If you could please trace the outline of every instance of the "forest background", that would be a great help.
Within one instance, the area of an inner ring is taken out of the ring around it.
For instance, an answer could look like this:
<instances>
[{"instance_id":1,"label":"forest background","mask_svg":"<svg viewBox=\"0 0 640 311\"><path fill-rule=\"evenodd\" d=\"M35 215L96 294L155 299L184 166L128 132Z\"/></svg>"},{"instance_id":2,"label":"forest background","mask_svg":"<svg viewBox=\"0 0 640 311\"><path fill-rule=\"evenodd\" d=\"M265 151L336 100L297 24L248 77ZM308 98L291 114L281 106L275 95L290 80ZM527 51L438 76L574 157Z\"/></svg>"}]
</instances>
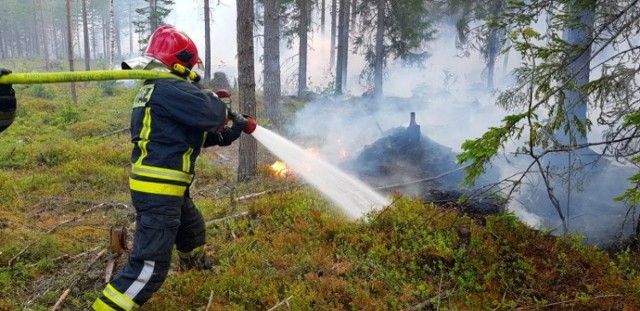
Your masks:
<instances>
[{"instance_id":1,"label":"forest background","mask_svg":"<svg viewBox=\"0 0 640 311\"><path fill-rule=\"evenodd\" d=\"M148 308L161 310L174 307L264 309L290 304L295 309L400 309L404 308L505 309L555 307L631 309L638 307L638 195L637 152L640 5L635 1L410 1L369 0L228 2L193 1L177 5L171 1L3 1L11 14L0 16L0 62L17 72L109 69L140 52L153 28L171 22L194 34L205 64L204 81L214 87L215 73L225 73L237 110L258 116L261 124L303 145L311 137L324 158L339 164L342 149L353 156L388 130L408 123L408 112L415 112L425 135L457 153L458 165L468 173L460 189L483 187L508 202L508 214L478 218L397 193L392 205L354 222L347 220L304 182L270 174L269 166L275 159L248 137L242 137L237 153L211 152L203 157L195 188L207 219L226 219L210 224L211 252L216 254L222 267L213 274L175 272ZM124 259L103 252L110 227L131 226L132 211L126 189L129 150L127 134L129 103L135 91L127 84L102 82L53 85L16 85L20 106L16 123L0 137L1 242L1 302L5 308L46 309L57 302L69 309L82 309L103 286L110 264ZM499 178L484 186L474 183L489 168L498 168ZM266 191L259 199L236 200L244 195Z\"/></svg>"}]
</instances>

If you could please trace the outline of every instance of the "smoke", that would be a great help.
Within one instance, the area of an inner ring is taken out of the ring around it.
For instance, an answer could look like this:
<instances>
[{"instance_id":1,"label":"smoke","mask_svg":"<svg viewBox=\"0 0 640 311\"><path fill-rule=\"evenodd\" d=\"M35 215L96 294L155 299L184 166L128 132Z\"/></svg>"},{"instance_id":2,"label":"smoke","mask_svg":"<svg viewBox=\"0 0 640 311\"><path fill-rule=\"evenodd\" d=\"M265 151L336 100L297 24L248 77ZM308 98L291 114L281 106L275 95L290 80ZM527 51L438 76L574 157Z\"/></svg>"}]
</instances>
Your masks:
<instances>
[{"instance_id":1,"label":"smoke","mask_svg":"<svg viewBox=\"0 0 640 311\"><path fill-rule=\"evenodd\" d=\"M415 112L417 122L421 127L422 135L447 148L454 154L461 151L460 145L466 140L480 137L490 126L497 126L507 113L495 106L495 90L486 90L484 60L478 53L472 52L464 58L455 47L455 29L445 26L434 41L428 43L429 58L421 69L392 62L388 64L384 85L385 101L380 103L362 99L361 94L371 86L360 80L359 76L366 63L361 56L350 54L346 91L346 95L341 97L324 97L307 104L298 112L286 129L288 136L302 146L317 148L324 159L338 165L351 161L369 145L386 136L395 128L408 126L410 113ZM587 166L582 170L575 169L569 179L566 174L557 176L552 186L560 202L571 232L584 234L588 243L609 244L614 238L624 223L626 235L632 227L624 222L627 206L612 199L631 186L625 179L634 171L615 162L605 160L596 165ZM562 231L557 211L548 198L546 185L535 172L523 181L521 190L507 207L524 222L534 227L547 228L560 235ZM212 3L212 67L214 71L224 71L232 80L236 75L235 1L222 0L219 5ZM310 37L308 56L308 85L310 90L318 93L331 91L330 84L336 72L329 66L330 44L328 22L324 37L317 28ZM204 56L204 24L200 6L195 0L193 6L178 5L166 20L188 32L198 46L200 53ZM284 95L296 93L298 48L295 39L292 47L281 44L281 65ZM516 142L509 142L504 151L504 155L492 163L491 170L497 174L497 180L509 177L523 170L530 163L528 158L510 156ZM517 53L503 54L496 64L495 88L502 91L514 82L509 72L521 63ZM256 61L256 77L259 89L262 83L262 69L260 58L262 53L261 30L257 30L255 43ZM601 141L601 128L595 127L595 131L589 133L588 141ZM551 169L564 161L553 159L545 164ZM589 115L595 125L596 110ZM402 176L389 176L389 180L400 180ZM540 24L533 27L544 30L542 18ZM591 162L586 157L582 162Z\"/></svg>"},{"instance_id":2,"label":"smoke","mask_svg":"<svg viewBox=\"0 0 640 311\"><path fill-rule=\"evenodd\" d=\"M323 98L308 104L296 114L294 121L287 127L290 137L299 142L319 149L322 156L333 163L349 163L369 145L390 134L395 128L408 126L410 113L415 112L417 122L421 127L422 135L450 149L453 155L461 151L460 145L466 140L480 137L490 126L498 126L507 113L494 105L496 92L487 90L483 81L485 64L480 56L474 53L467 57L461 57L455 47L452 31L443 31L438 39L430 43L431 56L423 69L405 67L400 64L391 64L385 77L384 101L379 103L361 98L362 93L367 87L349 81L348 96ZM546 169L555 170L551 187L560 203L560 207L567 220L569 232L583 235L587 244L611 245L617 238L631 235L632 225L630 221L637 218L637 213L625 218L628 207L613 200L631 186L627 180L632 172L628 167L605 159L589 165L598 155L592 151L576 155L572 162L571 176L557 168L566 166L566 161L550 156L544 164ZM536 167L520 188L507 208L531 227L551 229L554 234L562 234L562 226L556 209L551 203L545 185ZM489 180L498 181L523 171L532 159L522 156L515 158L511 155L517 142L509 142L502 156L497 158L488 169L498 177ZM509 55L509 63L499 61L496 70L496 88L504 90L513 83L510 72L520 61L516 55ZM587 137L592 141L600 141L601 133L597 129ZM392 184L405 178L389 174L387 183ZM351 77L362 68L349 67ZM355 64L365 65L357 57L351 56Z\"/></svg>"}]
</instances>

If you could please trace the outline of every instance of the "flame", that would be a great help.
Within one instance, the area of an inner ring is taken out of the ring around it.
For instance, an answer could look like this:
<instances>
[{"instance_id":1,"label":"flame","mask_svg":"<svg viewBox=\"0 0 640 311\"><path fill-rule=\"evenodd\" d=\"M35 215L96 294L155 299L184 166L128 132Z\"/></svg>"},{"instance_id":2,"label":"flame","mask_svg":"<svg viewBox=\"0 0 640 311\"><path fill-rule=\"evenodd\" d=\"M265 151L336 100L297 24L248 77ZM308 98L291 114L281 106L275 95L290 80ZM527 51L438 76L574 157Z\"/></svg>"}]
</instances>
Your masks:
<instances>
[{"instance_id":1,"label":"flame","mask_svg":"<svg viewBox=\"0 0 640 311\"><path fill-rule=\"evenodd\" d=\"M288 173L288 168L285 162L277 161L271 165L271 169L275 177L276 176L280 176L282 177L287 175Z\"/></svg>"}]
</instances>

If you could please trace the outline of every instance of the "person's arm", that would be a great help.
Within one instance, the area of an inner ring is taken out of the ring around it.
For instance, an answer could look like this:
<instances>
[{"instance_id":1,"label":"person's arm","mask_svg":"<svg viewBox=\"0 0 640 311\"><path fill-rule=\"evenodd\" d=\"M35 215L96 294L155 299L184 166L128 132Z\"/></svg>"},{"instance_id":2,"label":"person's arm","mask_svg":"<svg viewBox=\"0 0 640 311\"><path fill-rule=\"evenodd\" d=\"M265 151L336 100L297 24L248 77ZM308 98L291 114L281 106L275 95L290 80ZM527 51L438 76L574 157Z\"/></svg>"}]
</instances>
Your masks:
<instances>
[{"instance_id":1,"label":"person's arm","mask_svg":"<svg viewBox=\"0 0 640 311\"><path fill-rule=\"evenodd\" d=\"M202 91L191 84L180 81L166 81L170 79L155 82L155 86L151 100L151 104L155 106L161 110L163 114L179 122L199 129L204 131L213 132L225 124L227 116L227 107L224 103L214 96Z\"/></svg>"},{"instance_id":2,"label":"person's arm","mask_svg":"<svg viewBox=\"0 0 640 311\"><path fill-rule=\"evenodd\" d=\"M236 140L239 138L243 130L241 127L235 125L230 127L225 127L221 130L217 132L209 134L205 142L204 147L215 146L215 145L220 146L228 146L232 144Z\"/></svg>"},{"instance_id":3,"label":"person's arm","mask_svg":"<svg viewBox=\"0 0 640 311\"><path fill-rule=\"evenodd\" d=\"M255 129L257 125L255 119L249 116L244 116L239 114L235 112L230 112L230 119L234 124L230 127L226 126L220 130L213 133L210 133L205 142L204 147L207 147L215 145L222 146L226 146L230 145L239 138L243 131L246 133L251 134Z\"/></svg>"},{"instance_id":4,"label":"person's arm","mask_svg":"<svg viewBox=\"0 0 640 311\"><path fill-rule=\"evenodd\" d=\"M15 118L17 105L17 101L15 96L15 92L11 84L0 84L0 132L1 132L8 128L13 122ZM11 73L11 70L0 68L0 76Z\"/></svg>"}]
</instances>

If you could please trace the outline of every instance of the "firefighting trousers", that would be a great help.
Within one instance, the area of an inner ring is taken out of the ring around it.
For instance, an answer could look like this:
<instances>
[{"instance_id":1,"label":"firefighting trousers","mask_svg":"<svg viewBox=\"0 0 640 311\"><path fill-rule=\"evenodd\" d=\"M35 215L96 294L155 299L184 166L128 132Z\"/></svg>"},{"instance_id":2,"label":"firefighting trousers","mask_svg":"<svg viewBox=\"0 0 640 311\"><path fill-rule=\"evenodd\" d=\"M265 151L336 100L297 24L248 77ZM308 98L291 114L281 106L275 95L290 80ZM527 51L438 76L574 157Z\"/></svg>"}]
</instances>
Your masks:
<instances>
[{"instance_id":1,"label":"firefighting trousers","mask_svg":"<svg viewBox=\"0 0 640 311\"><path fill-rule=\"evenodd\" d=\"M114 280L107 284L101 295L93 304L93 310L134 310L143 304L161 287L169 271L173 248L174 244L179 251L186 252L205 244L205 223L201 213L194 205L188 194L183 197L156 195L132 191L131 195L133 204L136 209L136 228L132 250L127 263L121 270Z\"/></svg>"}]
</instances>

